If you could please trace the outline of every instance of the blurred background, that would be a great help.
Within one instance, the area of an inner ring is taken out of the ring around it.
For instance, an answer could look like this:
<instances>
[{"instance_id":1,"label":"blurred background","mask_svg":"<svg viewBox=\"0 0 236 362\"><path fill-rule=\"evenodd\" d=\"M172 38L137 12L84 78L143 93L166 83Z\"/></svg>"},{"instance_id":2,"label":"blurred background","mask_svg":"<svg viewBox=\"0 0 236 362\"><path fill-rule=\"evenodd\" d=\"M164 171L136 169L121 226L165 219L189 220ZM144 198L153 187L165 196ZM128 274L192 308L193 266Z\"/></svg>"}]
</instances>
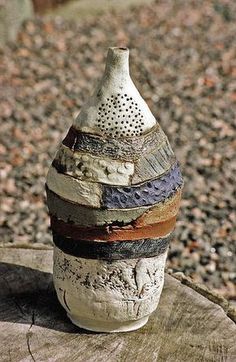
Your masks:
<instances>
[{"instance_id":1,"label":"blurred background","mask_svg":"<svg viewBox=\"0 0 236 362\"><path fill-rule=\"evenodd\" d=\"M171 271L182 271L196 281L206 285L236 304L236 96L236 2L232 0L122 0L118 1L108 0L0 0L0 174L1 180L0 245L10 246L51 245L52 239L50 234L44 190L45 177L57 146L102 74L108 46L127 46L131 49L130 60L132 78L166 133L180 162L185 180L184 194L174 239L171 245L167 267Z\"/></svg>"}]
</instances>

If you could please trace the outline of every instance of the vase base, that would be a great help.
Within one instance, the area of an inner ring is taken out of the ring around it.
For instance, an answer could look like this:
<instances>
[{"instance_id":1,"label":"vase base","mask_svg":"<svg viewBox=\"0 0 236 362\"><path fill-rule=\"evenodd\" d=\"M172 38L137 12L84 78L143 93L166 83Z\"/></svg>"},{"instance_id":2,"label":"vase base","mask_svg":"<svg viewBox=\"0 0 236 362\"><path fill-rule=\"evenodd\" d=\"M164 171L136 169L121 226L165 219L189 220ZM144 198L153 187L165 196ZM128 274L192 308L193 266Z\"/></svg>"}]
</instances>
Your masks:
<instances>
[{"instance_id":1,"label":"vase base","mask_svg":"<svg viewBox=\"0 0 236 362\"><path fill-rule=\"evenodd\" d=\"M77 318L76 316L70 315L68 312L67 314L72 323L79 327L80 328L95 332L104 332L108 333L133 331L138 329L142 327L147 323L149 316L146 316L138 320L123 322L118 322L114 321L110 322L106 321L96 321L94 320Z\"/></svg>"}]
</instances>

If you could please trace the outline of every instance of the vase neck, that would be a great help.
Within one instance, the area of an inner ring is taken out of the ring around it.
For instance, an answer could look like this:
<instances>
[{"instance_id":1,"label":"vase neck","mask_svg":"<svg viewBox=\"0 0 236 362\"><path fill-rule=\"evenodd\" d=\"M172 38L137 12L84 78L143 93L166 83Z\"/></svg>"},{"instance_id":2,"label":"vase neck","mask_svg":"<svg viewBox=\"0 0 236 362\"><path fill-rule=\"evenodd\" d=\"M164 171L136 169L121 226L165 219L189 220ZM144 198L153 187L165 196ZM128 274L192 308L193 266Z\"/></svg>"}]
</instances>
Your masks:
<instances>
[{"instance_id":1,"label":"vase neck","mask_svg":"<svg viewBox=\"0 0 236 362\"><path fill-rule=\"evenodd\" d=\"M105 71L105 75L111 77L112 75L116 76L118 74L122 74L128 76L129 76L129 52L128 48L111 47L113 48L109 48L107 58Z\"/></svg>"}]
</instances>

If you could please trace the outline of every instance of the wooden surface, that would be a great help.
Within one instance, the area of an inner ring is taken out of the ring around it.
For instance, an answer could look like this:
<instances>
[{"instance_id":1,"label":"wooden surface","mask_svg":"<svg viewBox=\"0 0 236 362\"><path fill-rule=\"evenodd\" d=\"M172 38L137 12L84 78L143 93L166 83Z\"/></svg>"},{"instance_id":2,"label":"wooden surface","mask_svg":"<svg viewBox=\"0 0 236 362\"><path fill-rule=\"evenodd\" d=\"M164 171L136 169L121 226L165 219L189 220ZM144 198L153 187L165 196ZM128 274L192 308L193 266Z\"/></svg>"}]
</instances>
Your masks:
<instances>
[{"instance_id":1,"label":"wooden surface","mask_svg":"<svg viewBox=\"0 0 236 362\"><path fill-rule=\"evenodd\" d=\"M52 285L52 250L13 249L1 248L0 256L0 361L24 362L33 361L41 362L50 361L71 362L75 361L92 362L135 361L181 362L210 361L215 362L236 361L236 325L223 308L202 295L197 291L167 274L164 289L158 309L152 316L147 325L138 331L120 334L100 334L90 333L73 326L67 318L64 311L57 301Z\"/></svg>"}]
</instances>

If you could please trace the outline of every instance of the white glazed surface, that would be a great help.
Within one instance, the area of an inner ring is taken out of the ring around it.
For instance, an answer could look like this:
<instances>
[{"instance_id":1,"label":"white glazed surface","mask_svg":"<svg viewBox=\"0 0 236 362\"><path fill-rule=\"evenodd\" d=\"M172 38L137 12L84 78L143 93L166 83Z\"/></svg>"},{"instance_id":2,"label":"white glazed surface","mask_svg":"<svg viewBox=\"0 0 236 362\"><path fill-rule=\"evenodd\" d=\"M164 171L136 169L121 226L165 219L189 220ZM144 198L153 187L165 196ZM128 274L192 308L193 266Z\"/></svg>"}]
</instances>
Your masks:
<instances>
[{"instance_id":1,"label":"white glazed surface","mask_svg":"<svg viewBox=\"0 0 236 362\"><path fill-rule=\"evenodd\" d=\"M141 96L129 75L129 65L128 61L129 53L128 49L116 48L109 48L105 72L103 77L93 95L82 108L80 113L74 122L74 127L84 132L93 133L101 135L108 135L114 137L125 137L142 135L150 130L156 125L156 121L148 106ZM120 101L120 107L113 103L112 97ZM123 126L120 121L124 118L125 122ZM101 126L104 119L104 128Z\"/></svg>"},{"instance_id":2,"label":"white glazed surface","mask_svg":"<svg viewBox=\"0 0 236 362\"><path fill-rule=\"evenodd\" d=\"M148 322L149 316L144 317L140 319L133 321L121 322L117 322L111 321L113 322L104 321L106 322L100 321L99 322L99 323L95 320L84 319L80 318L78 319L68 313L67 314L69 318L72 322L74 324L81 328L89 330L95 332L124 332L133 331L138 329L142 327Z\"/></svg>"},{"instance_id":3,"label":"white glazed surface","mask_svg":"<svg viewBox=\"0 0 236 362\"><path fill-rule=\"evenodd\" d=\"M138 259L129 259L110 262L101 260L83 259L66 254L56 247L54 247L54 268L53 275L55 288L60 302L66 310L72 320L78 325L88 329L106 331L124 330L121 326L126 325L129 331L129 322L131 322L131 330L134 321L141 320L140 323L144 322L144 318L151 314L157 307L163 286L164 280L164 270L167 252L161 255L154 257ZM103 326L109 324L109 329ZM86 319L88 324L86 328Z\"/></svg>"},{"instance_id":4,"label":"white glazed surface","mask_svg":"<svg viewBox=\"0 0 236 362\"><path fill-rule=\"evenodd\" d=\"M59 173L53 166L51 166L48 173L46 182L49 189L54 192L61 197L76 203L83 205L96 207L100 207L101 194L102 192L99 184L91 182L78 180L73 177Z\"/></svg>"}]
</instances>

